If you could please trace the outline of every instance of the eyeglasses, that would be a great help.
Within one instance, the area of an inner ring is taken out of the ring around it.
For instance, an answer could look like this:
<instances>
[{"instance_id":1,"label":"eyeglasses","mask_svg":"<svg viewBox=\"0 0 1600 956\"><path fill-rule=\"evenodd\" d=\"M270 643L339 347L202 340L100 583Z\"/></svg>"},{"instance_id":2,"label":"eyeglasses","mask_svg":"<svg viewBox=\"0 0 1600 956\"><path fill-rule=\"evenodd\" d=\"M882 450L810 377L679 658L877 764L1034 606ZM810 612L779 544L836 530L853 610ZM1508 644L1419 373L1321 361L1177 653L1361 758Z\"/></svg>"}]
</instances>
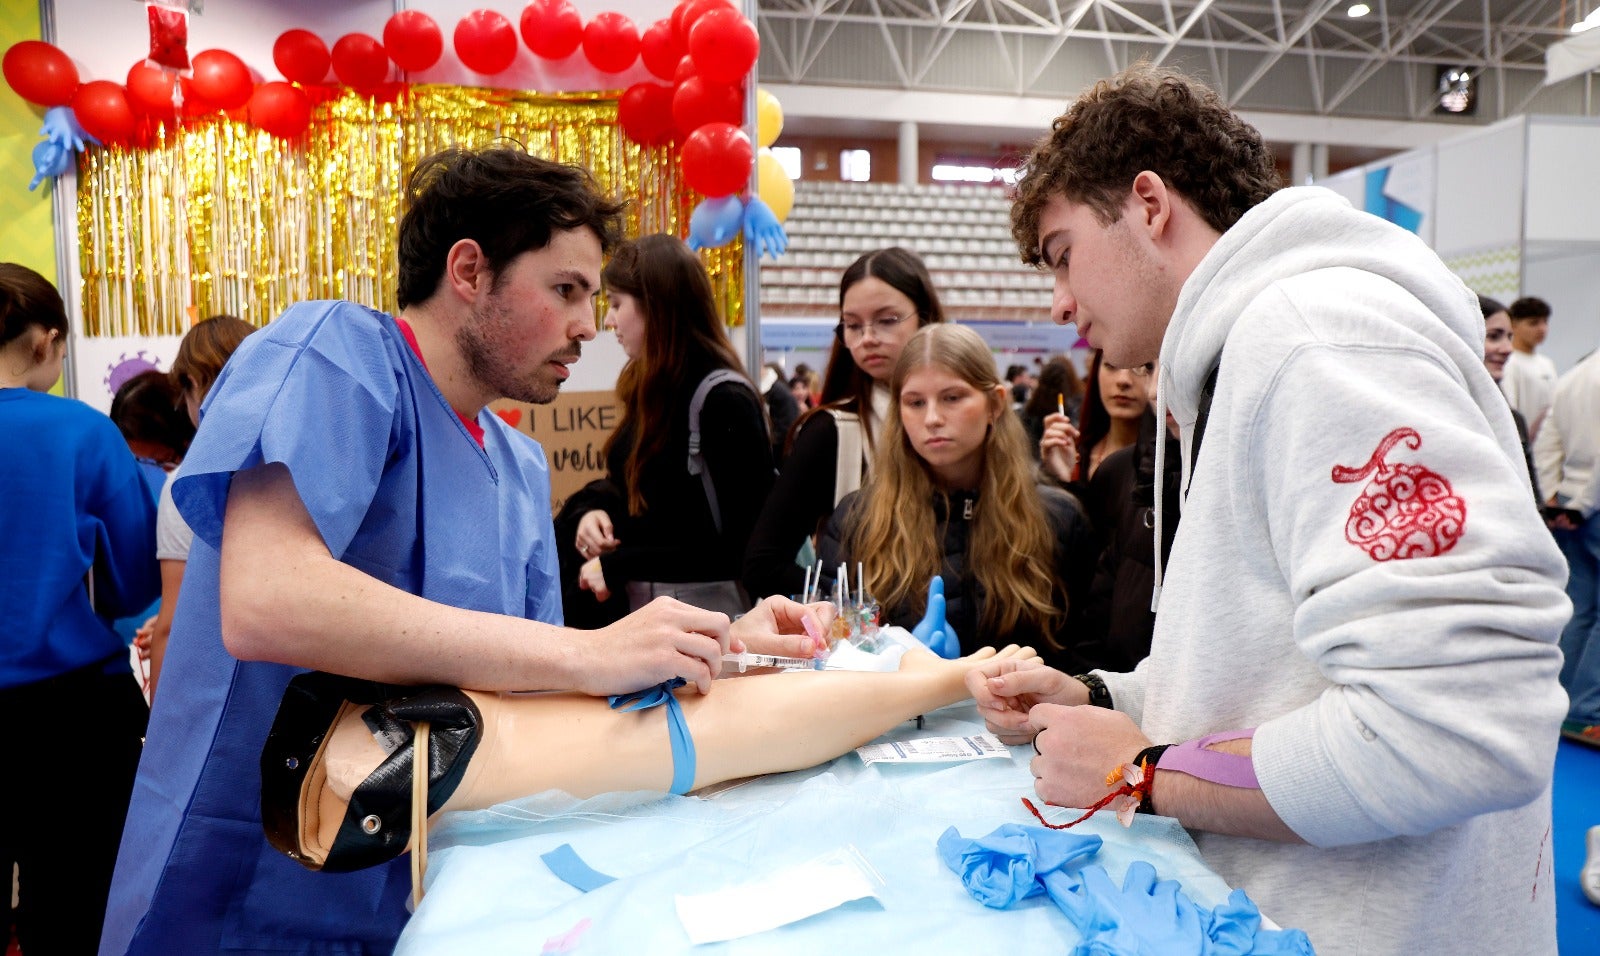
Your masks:
<instances>
[{"instance_id":1,"label":"eyeglasses","mask_svg":"<svg viewBox=\"0 0 1600 956\"><path fill-rule=\"evenodd\" d=\"M1107 371L1113 373L1121 371L1127 371L1139 378L1147 378L1154 372L1154 362L1148 362L1137 366L1127 367L1121 367L1102 360L1102 367Z\"/></svg>"},{"instance_id":2,"label":"eyeglasses","mask_svg":"<svg viewBox=\"0 0 1600 956\"><path fill-rule=\"evenodd\" d=\"M872 320L844 319L836 327L836 331L847 341L860 341L869 329L875 330L880 338L889 335L905 321L915 317L918 313L911 313L905 316L893 315L884 315Z\"/></svg>"}]
</instances>

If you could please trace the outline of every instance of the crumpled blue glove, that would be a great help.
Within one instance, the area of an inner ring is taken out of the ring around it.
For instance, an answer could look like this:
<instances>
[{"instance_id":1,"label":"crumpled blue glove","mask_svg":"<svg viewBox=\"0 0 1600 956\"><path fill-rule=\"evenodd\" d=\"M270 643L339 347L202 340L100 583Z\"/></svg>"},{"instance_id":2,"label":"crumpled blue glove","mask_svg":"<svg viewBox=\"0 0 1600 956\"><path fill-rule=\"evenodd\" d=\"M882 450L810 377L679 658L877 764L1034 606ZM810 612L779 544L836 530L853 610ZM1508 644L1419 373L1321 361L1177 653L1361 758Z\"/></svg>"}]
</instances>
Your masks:
<instances>
[{"instance_id":1,"label":"crumpled blue glove","mask_svg":"<svg viewBox=\"0 0 1600 956\"><path fill-rule=\"evenodd\" d=\"M935 575L930 582L927 608L924 616L912 630L912 636L940 657L952 660L960 657L960 645L957 635L945 619L946 607L942 577Z\"/></svg>"},{"instance_id":2,"label":"crumpled blue glove","mask_svg":"<svg viewBox=\"0 0 1600 956\"><path fill-rule=\"evenodd\" d=\"M32 149L32 157L35 173L28 186L30 191L45 179L59 176L69 168L76 153L84 150L86 141L99 145L98 141L81 127L70 107L58 106L46 110L40 134L46 138Z\"/></svg>"},{"instance_id":3,"label":"crumpled blue glove","mask_svg":"<svg viewBox=\"0 0 1600 956\"><path fill-rule=\"evenodd\" d=\"M1071 956L1108 956L1112 954L1172 954L1178 956L1240 956L1259 953L1269 956L1312 956L1310 940L1299 930L1273 931L1260 929L1260 913L1242 890L1235 890L1226 902L1213 911L1202 908L1189 899L1175 880L1157 881L1154 868L1143 860L1129 865L1122 888L1116 887L1102 866L1088 866L1075 871L1056 871L1041 877L1047 892L1081 934L1082 940Z\"/></svg>"},{"instance_id":4,"label":"crumpled blue glove","mask_svg":"<svg viewBox=\"0 0 1600 956\"><path fill-rule=\"evenodd\" d=\"M1019 901L1045 892L1040 876L1096 854L1103 844L1100 836L1054 831L1041 827L1005 824L985 836L974 839L963 838L953 826L939 837L937 847L940 858L950 870L960 877L972 897L990 908L1005 909Z\"/></svg>"},{"instance_id":5,"label":"crumpled blue glove","mask_svg":"<svg viewBox=\"0 0 1600 956\"><path fill-rule=\"evenodd\" d=\"M775 259L781 257L786 251L788 243L786 232L769 206L757 196L752 195L745 204L743 226L746 243L760 255L768 255Z\"/></svg>"}]
</instances>

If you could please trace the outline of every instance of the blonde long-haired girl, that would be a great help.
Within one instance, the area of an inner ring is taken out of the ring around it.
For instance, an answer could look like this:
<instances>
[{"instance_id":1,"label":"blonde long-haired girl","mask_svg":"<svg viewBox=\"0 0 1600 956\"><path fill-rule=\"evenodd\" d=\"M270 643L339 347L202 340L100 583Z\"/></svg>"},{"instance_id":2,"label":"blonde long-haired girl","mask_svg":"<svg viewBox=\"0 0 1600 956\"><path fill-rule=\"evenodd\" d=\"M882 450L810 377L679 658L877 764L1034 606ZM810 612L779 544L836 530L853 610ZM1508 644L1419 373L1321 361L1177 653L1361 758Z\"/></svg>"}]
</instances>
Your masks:
<instances>
[{"instance_id":1,"label":"blonde long-haired girl","mask_svg":"<svg viewBox=\"0 0 1600 956\"><path fill-rule=\"evenodd\" d=\"M910 628L924 615L931 579L943 577L947 620L965 650L999 639L1035 647L1050 660L1070 660L1067 621L1071 600L1087 582L1094 558L1080 504L1069 493L1037 483L1025 436L985 341L970 328L943 323L922 328L906 345L892 374L890 407L870 483L840 504L828 524L819 549L825 569L860 562L867 590L882 604L884 621Z\"/></svg>"}]
</instances>

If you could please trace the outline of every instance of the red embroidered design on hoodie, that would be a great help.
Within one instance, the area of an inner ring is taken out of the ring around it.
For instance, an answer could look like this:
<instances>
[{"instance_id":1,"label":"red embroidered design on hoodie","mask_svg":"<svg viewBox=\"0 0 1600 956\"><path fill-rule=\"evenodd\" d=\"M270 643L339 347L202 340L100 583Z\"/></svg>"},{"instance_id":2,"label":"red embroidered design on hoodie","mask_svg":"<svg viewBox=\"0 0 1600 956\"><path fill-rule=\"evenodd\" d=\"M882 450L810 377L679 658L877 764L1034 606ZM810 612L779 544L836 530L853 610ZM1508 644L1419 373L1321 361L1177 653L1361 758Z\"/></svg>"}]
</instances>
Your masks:
<instances>
[{"instance_id":1,"label":"red embroidered design on hoodie","mask_svg":"<svg viewBox=\"0 0 1600 956\"><path fill-rule=\"evenodd\" d=\"M1464 533L1467 511L1466 502L1454 494L1449 480L1422 465L1384 462L1386 455L1401 441L1415 451L1423 442L1415 429L1401 427L1387 434L1365 466L1358 468L1334 466L1331 477L1335 483L1354 483L1373 476L1351 508L1345 528L1346 540L1364 549L1376 562L1442 555L1452 549Z\"/></svg>"}]
</instances>

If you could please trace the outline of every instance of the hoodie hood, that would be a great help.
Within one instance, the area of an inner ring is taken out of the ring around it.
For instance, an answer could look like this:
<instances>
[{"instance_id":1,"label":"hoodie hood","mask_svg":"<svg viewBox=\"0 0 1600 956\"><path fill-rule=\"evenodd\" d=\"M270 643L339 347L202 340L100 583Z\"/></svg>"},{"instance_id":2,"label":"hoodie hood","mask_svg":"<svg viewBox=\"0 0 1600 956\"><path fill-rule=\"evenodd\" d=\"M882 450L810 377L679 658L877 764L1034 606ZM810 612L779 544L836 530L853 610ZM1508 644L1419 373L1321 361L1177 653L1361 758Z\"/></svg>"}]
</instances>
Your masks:
<instances>
[{"instance_id":1,"label":"hoodie hood","mask_svg":"<svg viewBox=\"0 0 1600 956\"><path fill-rule=\"evenodd\" d=\"M1248 212L1216 242L1184 284L1163 339L1155 414L1159 422L1169 409L1184 433L1180 492L1186 491L1193 464L1190 441L1205 380L1218 365L1231 329L1246 307L1276 282L1328 268L1358 269L1388 279L1408 292L1441 321L1413 330L1440 343L1447 353L1459 354L1463 346L1481 359L1485 326L1475 296L1460 280L1441 268L1437 256L1419 237L1374 215L1352 215L1352 206L1344 197L1320 187L1283 188ZM1157 446L1157 500L1163 480L1165 443ZM1157 563L1155 599L1158 603L1163 569Z\"/></svg>"}]
</instances>

